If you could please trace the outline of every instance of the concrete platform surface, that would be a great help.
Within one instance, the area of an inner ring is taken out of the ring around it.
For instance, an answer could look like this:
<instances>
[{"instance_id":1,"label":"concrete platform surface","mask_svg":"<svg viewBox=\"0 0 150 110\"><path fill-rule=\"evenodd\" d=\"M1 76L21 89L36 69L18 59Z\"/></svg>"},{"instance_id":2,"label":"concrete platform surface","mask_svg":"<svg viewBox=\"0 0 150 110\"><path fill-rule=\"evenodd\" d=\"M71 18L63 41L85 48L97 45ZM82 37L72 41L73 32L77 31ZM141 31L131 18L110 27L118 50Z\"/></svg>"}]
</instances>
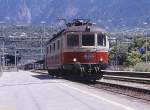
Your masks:
<instances>
[{"instance_id":1,"label":"concrete platform surface","mask_svg":"<svg viewBox=\"0 0 150 110\"><path fill-rule=\"evenodd\" d=\"M97 89L90 87L86 85L68 81L67 80L59 79L54 79L47 75L42 75L29 72L25 71L20 71L18 72L4 72L2 76L0 78L0 110L150 110L150 102L143 101L139 99L132 98L127 96L117 94L105 91L106 90Z\"/></svg>"}]
</instances>

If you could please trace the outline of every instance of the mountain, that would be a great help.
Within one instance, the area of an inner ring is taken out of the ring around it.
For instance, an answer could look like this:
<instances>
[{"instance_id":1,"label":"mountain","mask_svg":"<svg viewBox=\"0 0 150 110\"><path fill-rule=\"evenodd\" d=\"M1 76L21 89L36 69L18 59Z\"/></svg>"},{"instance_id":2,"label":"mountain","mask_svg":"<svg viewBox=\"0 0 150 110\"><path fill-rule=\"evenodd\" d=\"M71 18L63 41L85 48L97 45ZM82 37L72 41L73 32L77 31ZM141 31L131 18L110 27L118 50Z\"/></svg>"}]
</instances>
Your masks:
<instances>
[{"instance_id":1,"label":"mountain","mask_svg":"<svg viewBox=\"0 0 150 110\"><path fill-rule=\"evenodd\" d=\"M68 20L70 20L76 18L86 18L90 19L95 22L99 25L106 28L130 27L142 27L145 25L149 25L150 21L150 1L148 0L0 0L0 21L4 21L9 23L26 24L40 24L41 21L46 21L48 25L54 25L58 24L58 18L64 18Z\"/></svg>"}]
</instances>

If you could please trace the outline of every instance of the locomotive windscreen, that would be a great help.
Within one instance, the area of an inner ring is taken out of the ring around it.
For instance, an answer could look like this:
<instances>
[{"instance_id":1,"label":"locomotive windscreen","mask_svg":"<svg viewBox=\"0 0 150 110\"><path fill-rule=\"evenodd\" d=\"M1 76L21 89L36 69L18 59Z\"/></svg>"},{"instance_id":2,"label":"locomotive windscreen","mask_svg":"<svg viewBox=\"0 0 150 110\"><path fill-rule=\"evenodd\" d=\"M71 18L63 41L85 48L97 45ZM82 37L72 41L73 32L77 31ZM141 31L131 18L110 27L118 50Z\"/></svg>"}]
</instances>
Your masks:
<instances>
[{"instance_id":1,"label":"locomotive windscreen","mask_svg":"<svg viewBox=\"0 0 150 110\"><path fill-rule=\"evenodd\" d=\"M79 35L75 34L70 34L68 35L67 36L67 46L72 47L79 46Z\"/></svg>"},{"instance_id":2,"label":"locomotive windscreen","mask_svg":"<svg viewBox=\"0 0 150 110\"><path fill-rule=\"evenodd\" d=\"M85 46L94 46L95 42L95 38L94 34L83 34L82 37L82 45Z\"/></svg>"},{"instance_id":3,"label":"locomotive windscreen","mask_svg":"<svg viewBox=\"0 0 150 110\"><path fill-rule=\"evenodd\" d=\"M97 37L98 41L98 46L106 46L106 35L102 34L99 34L97 35L98 39Z\"/></svg>"}]
</instances>

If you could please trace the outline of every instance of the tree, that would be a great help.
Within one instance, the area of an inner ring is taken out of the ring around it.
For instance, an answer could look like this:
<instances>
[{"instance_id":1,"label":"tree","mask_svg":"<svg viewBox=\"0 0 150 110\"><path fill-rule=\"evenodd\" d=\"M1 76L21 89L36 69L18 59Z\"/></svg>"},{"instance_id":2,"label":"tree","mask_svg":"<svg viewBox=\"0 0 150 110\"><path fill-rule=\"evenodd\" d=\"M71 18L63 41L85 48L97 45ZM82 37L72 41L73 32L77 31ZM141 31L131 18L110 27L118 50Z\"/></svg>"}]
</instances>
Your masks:
<instances>
[{"instance_id":1,"label":"tree","mask_svg":"<svg viewBox=\"0 0 150 110\"><path fill-rule=\"evenodd\" d=\"M140 48L144 46L145 42L144 36L136 36L138 37L134 38L134 41L132 45L133 45L132 49L136 49Z\"/></svg>"},{"instance_id":2,"label":"tree","mask_svg":"<svg viewBox=\"0 0 150 110\"><path fill-rule=\"evenodd\" d=\"M123 63L127 66L133 66L142 61L141 58L141 53L140 55L139 51L131 51L131 53L129 53L127 57L125 62Z\"/></svg>"},{"instance_id":3,"label":"tree","mask_svg":"<svg viewBox=\"0 0 150 110\"><path fill-rule=\"evenodd\" d=\"M139 37L134 38L133 43L132 41L130 45L128 44L121 44L121 41L120 44L113 46L110 52L109 59L110 57L110 62L112 61L116 61L117 58L118 62L117 60L118 64L119 65L133 66L135 65L139 62L143 60L141 59L145 57L142 57L142 55L139 50L141 49L139 48L145 48L144 46L145 40L144 38L139 36Z\"/></svg>"},{"instance_id":4,"label":"tree","mask_svg":"<svg viewBox=\"0 0 150 110\"><path fill-rule=\"evenodd\" d=\"M128 45L126 44L120 44L116 46L113 46L113 47L110 52L109 55L110 62L116 61L116 59L119 65L123 65L126 60L128 53Z\"/></svg>"}]
</instances>

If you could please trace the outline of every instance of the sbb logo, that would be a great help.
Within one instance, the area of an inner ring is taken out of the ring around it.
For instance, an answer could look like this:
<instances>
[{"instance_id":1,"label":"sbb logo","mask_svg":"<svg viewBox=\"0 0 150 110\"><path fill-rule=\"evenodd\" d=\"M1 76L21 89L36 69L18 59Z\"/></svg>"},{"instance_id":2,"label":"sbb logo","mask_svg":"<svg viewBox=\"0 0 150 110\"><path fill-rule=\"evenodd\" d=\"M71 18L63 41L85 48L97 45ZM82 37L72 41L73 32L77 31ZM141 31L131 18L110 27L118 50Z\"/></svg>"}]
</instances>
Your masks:
<instances>
[{"instance_id":1,"label":"sbb logo","mask_svg":"<svg viewBox=\"0 0 150 110\"><path fill-rule=\"evenodd\" d=\"M87 52L84 56L85 59L88 60L92 60L94 57L92 53L91 52Z\"/></svg>"}]
</instances>

